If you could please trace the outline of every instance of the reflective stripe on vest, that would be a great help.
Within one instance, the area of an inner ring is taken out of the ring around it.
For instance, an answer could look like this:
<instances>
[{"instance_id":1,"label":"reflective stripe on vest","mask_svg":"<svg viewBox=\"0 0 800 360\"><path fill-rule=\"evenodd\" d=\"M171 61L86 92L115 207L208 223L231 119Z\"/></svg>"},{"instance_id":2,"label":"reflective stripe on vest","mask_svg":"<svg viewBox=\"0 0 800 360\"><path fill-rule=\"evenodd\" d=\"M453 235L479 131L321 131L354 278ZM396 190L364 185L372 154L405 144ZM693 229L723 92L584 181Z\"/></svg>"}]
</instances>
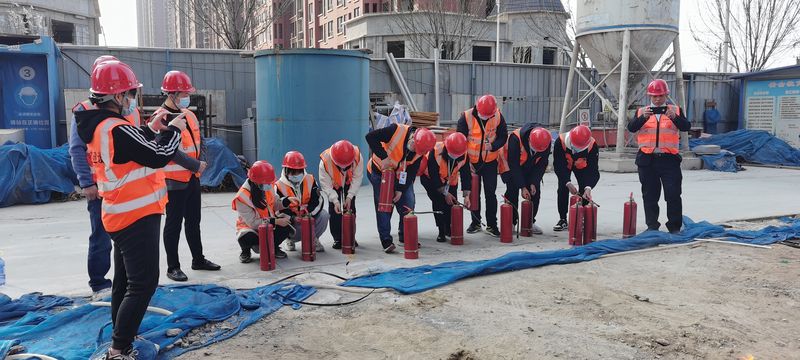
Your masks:
<instances>
[{"instance_id":1,"label":"reflective stripe on vest","mask_svg":"<svg viewBox=\"0 0 800 360\"><path fill-rule=\"evenodd\" d=\"M509 142L508 140L499 153L498 158L498 173L503 174L510 171L508 156L508 146ZM522 142L521 129L515 129L509 136L509 141L511 136L515 136L518 138L520 146L520 157L519 162L520 166L524 165L528 158L528 152L525 148Z\"/></svg>"},{"instance_id":2,"label":"reflective stripe on vest","mask_svg":"<svg viewBox=\"0 0 800 360\"><path fill-rule=\"evenodd\" d=\"M658 115L652 114L647 120L637 133L637 141L642 152L649 154L655 152L657 146L660 153L678 154L680 145L680 131L670 118L662 114L659 121ZM676 115L680 115L680 108L673 105L666 105L675 111ZM640 108L637 112L637 117L641 115L643 108Z\"/></svg>"},{"instance_id":3,"label":"reflective stripe on vest","mask_svg":"<svg viewBox=\"0 0 800 360\"><path fill-rule=\"evenodd\" d=\"M102 198L102 221L107 231L113 232L122 230L145 216L155 214L163 214L167 201L167 191L163 172L156 169L149 168L132 161L121 164L113 163L114 155L113 129L119 126L130 126L131 124L124 120L112 117L101 121L96 128L93 135L93 141L87 144L87 155L96 176L99 194Z\"/></svg>"},{"instance_id":4,"label":"reflective stripe on vest","mask_svg":"<svg viewBox=\"0 0 800 360\"><path fill-rule=\"evenodd\" d=\"M300 197L296 196L296 192L294 187L283 182L284 181L279 181L276 183L279 194L283 197L297 197L301 200L300 206L309 204L311 197L311 192L315 178L310 174L306 174L301 183L302 186L298 189L302 192ZM293 204L289 207L295 214L300 215L300 208L297 204Z\"/></svg>"},{"instance_id":5,"label":"reflective stripe on vest","mask_svg":"<svg viewBox=\"0 0 800 360\"><path fill-rule=\"evenodd\" d=\"M250 183L247 180L240 188L236 196L232 202L232 208L235 212L237 208L236 202L237 200L254 210L258 214L261 219L266 219L274 216L275 197L273 191L264 192L267 206L263 209L259 209L252 203L251 194ZM246 222L238 215L236 225L237 232L246 229L250 229ZM257 230L256 228L251 230Z\"/></svg>"},{"instance_id":6,"label":"reflective stripe on vest","mask_svg":"<svg viewBox=\"0 0 800 360\"><path fill-rule=\"evenodd\" d=\"M573 165L573 161L576 169L581 170L587 167L588 163L586 159L582 157L577 159L573 159L572 149L570 145L568 150L567 137L563 134L559 135L559 136L562 147L567 163L567 169L572 171ZM590 138L590 144L585 150L587 153L591 151L595 145L595 141L594 138Z\"/></svg>"},{"instance_id":7,"label":"reflective stripe on vest","mask_svg":"<svg viewBox=\"0 0 800 360\"><path fill-rule=\"evenodd\" d=\"M424 155L416 153L412 159L403 161L404 153L406 145L405 140L406 136L410 129L410 126L402 124L397 124L397 127L389 143L383 143L382 145L388 156L395 165L396 169L400 169L401 171L396 171L396 176L399 180L400 173ZM373 153L371 160L379 170L383 170L381 165L382 159ZM367 170L371 175L372 171L372 167L368 166ZM403 162L401 167L401 162Z\"/></svg>"},{"instance_id":8,"label":"reflective stripe on vest","mask_svg":"<svg viewBox=\"0 0 800 360\"><path fill-rule=\"evenodd\" d=\"M181 145L179 149L181 151L191 158L199 160L199 148L201 144L200 130L199 123L194 113L186 108L181 111L185 114L187 125L185 130L181 132ZM177 164L171 160L168 165L164 168L165 174L167 179L183 182L187 182L191 179L192 173L187 169Z\"/></svg>"},{"instance_id":9,"label":"reflective stripe on vest","mask_svg":"<svg viewBox=\"0 0 800 360\"><path fill-rule=\"evenodd\" d=\"M360 166L361 158L359 147L354 145L355 155L355 160L347 171L343 174L340 168L334 163L330 153L330 148L327 149L320 154L320 158L326 172L330 177L332 181L332 189L339 189L345 185L350 185L352 181L355 167Z\"/></svg>"},{"instance_id":10,"label":"reflective stripe on vest","mask_svg":"<svg viewBox=\"0 0 800 360\"><path fill-rule=\"evenodd\" d=\"M437 142L434 147L434 156L439 168L439 179L442 184L448 184L452 186L457 186L459 179L459 172L462 167L466 165L466 158L454 164L452 169L449 168L450 159L449 154L446 158L444 154L445 147L443 142ZM420 172L425 176L429 176L427 166ZM422 164L427 164L430 155L428 154Z\"/></svg>"},{"instance_id":11,"label":"reflective stripe on vest","mask_svg":"<svg viewBox=\"0 0 800 360\"><path fill-rule=\"evenodd\" d=\"M467 154L471 164L478 163L481 158L486 162L490 162L498 158L498 151L490 151L491 143L495 142L497 129L500 124L501 113L498 109L487 121L483 130L479 119L473 116L474 107L464 112L465 119L468 129L468 137Z\"/></svg>"}]
</instances>

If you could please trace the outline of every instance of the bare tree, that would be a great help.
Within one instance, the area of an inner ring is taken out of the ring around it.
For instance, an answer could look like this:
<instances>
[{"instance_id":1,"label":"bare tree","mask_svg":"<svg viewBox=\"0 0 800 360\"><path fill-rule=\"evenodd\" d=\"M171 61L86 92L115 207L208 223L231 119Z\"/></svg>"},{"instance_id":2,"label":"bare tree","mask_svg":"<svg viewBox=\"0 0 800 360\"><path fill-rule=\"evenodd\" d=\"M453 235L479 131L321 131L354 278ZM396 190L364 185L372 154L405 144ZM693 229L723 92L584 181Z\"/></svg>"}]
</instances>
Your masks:
<instances>
[{"instance_id":1,"label":"bare tree","mask_svg":"<svg viewBox=\"0 0 800 360\"><path fill-rule=\"evenodd\" d=\"M441 49L443 55L442 58L454 60L459 59L469 52L474 39L482 37L488 30L487 25L478 23L484 17L477 15L485 12L485 4L477 0L462 0L456 1L434 0L422 9L414 5L404 4L398 10L403 12L394 17L390 24L394 31L404 35L412 50L426 58L430 56L431 48Z\"/></svg>"},{"instance_id":2,"label":"bare tree","mask_svg":"<svg viewBox=\"0 0 800 360\"><path fill-rule=\"evenodd\" d=\"M542 42L557 48L565 55L564 59L570 59L575 43L576 33L574 16L569 6L564 6L564 12L551 10L531 11L524 18L525 23L529 31L528 40L535 42ZM585 52L581 50L578 57L578 66L588 68L589 66L588 57Z\"/></svg>"},{"instance_id":3,"label":"bare tree","mask_svg":"<svg viewBox=\"0 0 800 360\"><path fill-rule=\"evenodd\" d=\"M267 10L259 11L261 6L264 2L260 0L176 0L176 7L179 13L189 19L199 27L205 29L218 39L226 47L232 49L244 49L251 45L259 36L267 31L274 20L293 7L294 1L290 0L272 1Z\"/></svg>"},{"instance_id":4,"label":"bare tree","mask_svg":"<svg viewBox=\"0 0 800 360\"><path fill-rule=\"evenodd\" d=\"M730 24L726 27L726 0L715 0L698 3L698 10L703 14L708 14L706 23L690 24L693 37L705 52L720 61L720 44L724 44L726 39L726 29L729 33L730 49L728 62L736 72L758 71L770 65L771 61L788 51L800 41L800 0L730 0Z\"/></svg>"}]
</instances>

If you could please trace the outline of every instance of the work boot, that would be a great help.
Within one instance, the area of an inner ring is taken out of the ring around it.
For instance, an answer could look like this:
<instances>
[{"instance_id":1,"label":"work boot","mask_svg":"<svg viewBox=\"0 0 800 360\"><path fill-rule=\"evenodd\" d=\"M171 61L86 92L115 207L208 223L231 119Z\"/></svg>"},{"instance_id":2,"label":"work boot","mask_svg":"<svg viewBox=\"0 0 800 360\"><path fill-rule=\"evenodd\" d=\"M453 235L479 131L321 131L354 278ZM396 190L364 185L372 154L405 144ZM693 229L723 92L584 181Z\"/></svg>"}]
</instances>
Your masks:
<instances>
[{"instance_id":1,"label":"work boot","mask_svg":"<svg viewBox=\"0 0 800 360\"><path fill-rule=\"evenodd\" d=\"M204 259L200 262L196 263L193 262L191 268L194 270L199 270L216 271L221 269L221 266L214 263L206 259Z\"/></svg>"},{"instance_id":2,"label":"work boot","mask_svg":"<svg viewBox=\"0 0 800 360\"><path fill-rule=\"evenodd\" d=\"M296 251L296 249L294 241L291 239L287 239L284 241L287 251Z\"/></svg>"},{"instance_id":3,"label":"work boot","mask_svg":"<svg viewBox=\"0 0 800 360\"><path fill-rule=\"evenodd\" d=\"M482 228L480 224L478 223L473 223L466 229L467 233L472 234L476 233L482 230Z\"/></svg>"},{"instance_id":4,"label":"work boot","mask_svg":"<svg viewBox=\"0 0 800 360\"><path fill-rule=\"evenodd\" d=\"M559 221L553 228L554 231L563 231L568 229L568 223L566 219L560 219Z\"/></svg>"},{"instance_id":5,"label":"work boot","mask_svg":"<svg viewBox=\"0 0 800 360\"><path fill-rule=\"evenodd\" d=\"M487 226L486 231L489 234L494 237L500 237L500 233L498 229L495 227L491 226Z\"/></svg>"},{"instance_id":6,"label":"work boot","mask_svg":"<svg viewBox=\"0 0 800 360\"><path fill-rule=\"evenodd\" d=\"M317 252L324 252L325 250L324 246L323 246L319 240L320 239L314 239L314 244L316 253Z\"/></svg>"},{"instance_id":7,"label":"work boot","mask_svg":"<svg viewBox=\"0 0 800 360\"><path fill-rule=\"evenodd\" d=\"M252 262L252 258L250 249L244 249L246 250L242 250L239 256L240 263L248 263Z\"/></svg>"},{"instance_id":8,"label":"work boot","mask_svg":"<svg viewBox=\"0 0 800 360\"><path fill-rule=\"evenodd\" d=\"M168 278L174 281L180 282L184 282L188 280L188 278L186 274L179 268L174 268L176 269L172 269L168 270L167 275Z\"/></svg>"},{"instance_id":9,"label":"work boot","mask_svg":"<svg viewBox=\"0 0 800 360\"><path fill-rule=\"evenodd\" d=\"M536 235L540 235L543 234L543 230L539 226L534 223L535 224L532 224L531 230L532 234Z\"/></svg>"},{"instance_id":10,"label":"work boot","mask_svg":"<svg viewBox=\"0 0 800 360\"><path fill-rule=\"evenodd\" d=\"M341 241L338 241L334 240L334 242L332 246L332 248L338 250L342 248L342 244Z\"/></svg>"}]
</instances>

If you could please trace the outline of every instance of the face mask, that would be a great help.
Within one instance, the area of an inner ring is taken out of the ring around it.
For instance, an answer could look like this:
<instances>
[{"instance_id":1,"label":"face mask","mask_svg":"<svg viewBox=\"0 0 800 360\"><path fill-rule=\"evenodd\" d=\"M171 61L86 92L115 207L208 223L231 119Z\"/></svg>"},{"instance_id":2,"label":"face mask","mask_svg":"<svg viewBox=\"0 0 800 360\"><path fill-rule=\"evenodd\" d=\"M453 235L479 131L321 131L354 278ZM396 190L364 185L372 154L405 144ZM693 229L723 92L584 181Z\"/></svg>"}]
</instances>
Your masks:
<instances>
[{"instance_id":1,"label":"face mask","mask_svg":"<svg viewBox=\"0 0 800 360\"><path fill-rule=\"evenodd\" d=\"M134 112L136 108L137 104L137 100L135 98L129 100L130 104L127 109L122 109L121 115L126 116L127 116Z\"/></svg>"},{"instance_id":2,"label":"face mask","mask_svg":"<svg viewBox=\"0 0 800 360\"><path fill-rule=\"evenodd\" d=\"M351 164L351 166L343 167L339 167L340 171L343 173L344 173L350 170L352 166Z\"/></svg>"},{"instance_id":3,"label":"face mask","mask_svg":"<svg viewBox=\"0 0 800 360\"><path fill-rule=\"evenodd\" d=\"M179 99L179 103L177 104L180 109L185 109L189 107L190 102L190 98L188 96Z\"/></svg>"},{"instance_id":4,"label":"face mask","mask_svg":"<svg viewBox=\"0 0 800 360\"><path fill-rule=\"evenodd\" d=\"M262 191L267 192L271 192L272 190L272 185L270 184L262 184L261 187Z\"/></svg>"},{"instance_id":5,"label":"face mask","mask_svg":"<svg viewBox=\"0 0 800 360\"><path fill-rule=\"evenodd\" d=\"M478 116L481 120L485 121L489 119L490 117L491 116L486 116L480 115Z\"/></svg>"},{"instance_id":6,"label":"face mask","mask_svg":"<svg viewBox=\"0 0 800 360\"><path fill-rule=\"evenodd\" d=\"M301 182L303 178L303 174L298 174L294 175L288 175L287 178L288 178L290 182L295 183L295 184Z\"/></svg>"}]
</instances>

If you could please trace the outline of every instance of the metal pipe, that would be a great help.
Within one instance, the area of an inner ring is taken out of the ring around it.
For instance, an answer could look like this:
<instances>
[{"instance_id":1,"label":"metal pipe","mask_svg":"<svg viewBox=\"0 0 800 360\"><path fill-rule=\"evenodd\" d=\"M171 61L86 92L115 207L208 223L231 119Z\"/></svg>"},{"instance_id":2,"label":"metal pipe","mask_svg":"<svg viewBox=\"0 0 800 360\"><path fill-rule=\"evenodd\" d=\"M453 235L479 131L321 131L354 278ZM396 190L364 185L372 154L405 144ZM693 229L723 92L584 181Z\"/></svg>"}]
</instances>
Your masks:
<instances>
[{"instance_id":1,"label":"metal pipe","mask_svg":"<svg viewBox=\"0 0 800 360\"><path fill-rule=\"evenodd\" d=\"M438 115L440 112L440 100L439 77L439 54L437 48L432 48L432 56L434 60L434 84L435 106L435 111Z\"/></svg>"},{"instance_id":2,"label":"metal pipe","mask_svg":"<svg viewBox=\"0 0 800 360\"><path fill-rule=\"evenodd\" d=\"M680 42L679 36L677 34L673 41L673 47L675 59L674 58L675 66L676 86L678 94L678 104L684 112L686 109L685 103L686 101L686 96L683 80L682 63L681 59ZM681 150L688 151L689 149L688 132L681 132Z\"/></svg>"},{"instance_id":3,"label":"metal pipe","mask_svg":"<svg viewBox=\"0 0 800 360\"><path fill-rule=\"evenodd\" d=\"M616 154L622 154L624 149L625 139L626 112L628 101L628 84L630 52L630 30L626 29L623 36L622 60L622 65L620 77L620 92L618 106L618 117L616 147Z\"/></svg>"},{"instance_id":4,"label":"metal pipe","mask_svg":"<svg viewBox=\"0 0 800 360\"><path fill-rule=\"evenodd\" d=\"M500 0L496 0L496 5L497 9L496 14L496 51L495 62L498 63L500 62Z\"/></svg>"},{"instance_id":5,"label":"metal pipe","mask_svg":"<svg viewBox=\"0 0 800 360\"><path fill-rule=\"evenodd\" d=\"M571 99L573 82L574 82L574 72L578 71L577 68L577 58L580 50L580 46L576 39L574 47L567 80L566 89L561 115L560 123L559 132L562 133L566 132L566 123L567 111L569 107L569 103Z\"/></svg>"},{"instance_id":6,"label":"metal pipe","mask_svg":"<svg viewBox=\"0 0 800 360\"><path fill-rule=\"evenodd\" d=\"M617 63L617 65L607 74L603 78L603 79L592 87L592 91L586 93L567 114L566 117L568 117L579 108L580 104L591 96L592 93L604 83L605 83L610 76L620 67L621 63Z\"/></svg>"}]
</instances>

